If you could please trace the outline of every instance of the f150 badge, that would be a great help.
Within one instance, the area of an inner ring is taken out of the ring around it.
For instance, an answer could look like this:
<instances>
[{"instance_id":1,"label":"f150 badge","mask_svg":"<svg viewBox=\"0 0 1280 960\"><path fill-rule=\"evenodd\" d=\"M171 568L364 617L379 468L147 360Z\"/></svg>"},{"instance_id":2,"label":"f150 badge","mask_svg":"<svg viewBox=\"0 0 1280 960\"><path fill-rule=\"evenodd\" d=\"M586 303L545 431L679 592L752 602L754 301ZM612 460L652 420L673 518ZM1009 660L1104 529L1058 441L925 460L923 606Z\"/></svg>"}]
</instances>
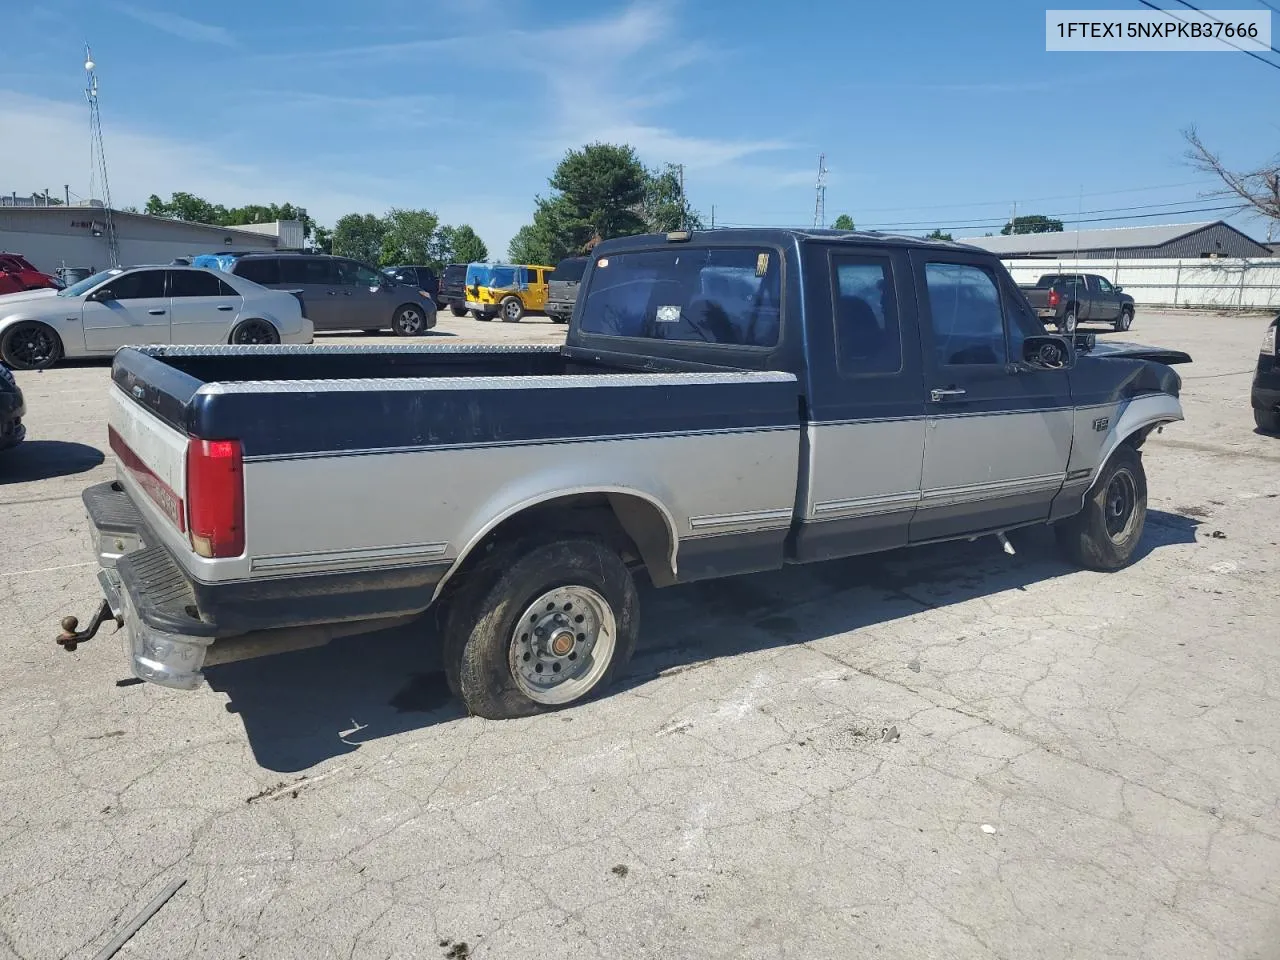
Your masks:
<instances>
[{"instance_id":1,"label":"f150 badge","mask_svg":"<svg viewBox=\"0 0 1280 960\"><path fill-rule=\"evenodd\" d=\"M1093 419L1093 429L1098 432L1106 431L1109 426L1111 420L1106 417Z\"/></svg>"}]
</instances>

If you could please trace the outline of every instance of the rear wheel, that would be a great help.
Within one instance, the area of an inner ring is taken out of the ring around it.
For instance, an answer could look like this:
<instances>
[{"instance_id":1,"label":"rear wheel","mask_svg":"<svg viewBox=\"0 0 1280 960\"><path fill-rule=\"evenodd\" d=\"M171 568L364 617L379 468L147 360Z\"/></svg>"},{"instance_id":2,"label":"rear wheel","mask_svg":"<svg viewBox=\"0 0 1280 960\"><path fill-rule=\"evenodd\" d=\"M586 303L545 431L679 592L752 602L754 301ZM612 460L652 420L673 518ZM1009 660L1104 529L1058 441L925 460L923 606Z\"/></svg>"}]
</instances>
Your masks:
<instances>
[{"instance_id":1,"label":"rear wheel","mask_svg":"<svg viewBox=\"0 0 1280 960\"><path fill-rule=\"evenodd\" d=\"M525 314L524 306L519 298L513 296L502 299L500 309L501 315L504 322L519 322Z\"/></svg>"},{"instance_id":2,"label":"rear wheel","mask_svg":"<svg viewBox=\"0 0 1280 960\"><path fill-rule=\"evenodd\" d=\"M624 668L634 650L638 632L638 597L633 579L621 557L601 540L589 537L574 537L537 545L526 544L507 549L468 573L469 581L450 604L444 639L444 660L449 683L472 714L492 719L503 719L539 713L580 702L608 686Z\"/></svg>"},{"instance_id":3,"label":"rear wheel","mask_svg":"<svg viewBox=\"0 0 1280 960\"><path fill-rule=\"evenodd\" d=\"M42 370L52 366L63 356L63 346L57 333L47 325L34 321L24 321L9 327L0 338L0 358L11 368L23 370Z\"/></svg>"},{"instance_id":4,"label":"rear wheel","mask_svg":"<svg viewBox=\"0 0 1280 960\"><path fill-rule=\"evenodd\" d=\"M396 335L406 337L423 335L426 330L425 316L420 308L411 304L406 304L397 308L392 320L392 330Z\"/></svg>"},{"instance_id":5,"label":"rear wheel","mask_svg":"<svg viewBox=\"0 0 1280 960\"><path fill-rule=\"evenodd\" d=\"M1147 484L1140 453L1128 444L1122 444L1112 455L1086 496L1082 512L1057 524L1056 533L1059 544L1071 560L1086 568L1101 571L1112 571L1122 568L1130 562L1142 535L1147 507Z\"/></svg>"},{"instance_id":6,"label":"rear wheel","mask_svg":"<svg viewBox=\"0 0 1280 960\"><path fill-rule=\"evenodd\" d=\"M1118 332L1123 332L1129 330L1132 324L1133 318L1133 311L1127 307L1122 310L1120 315L1114 323L1114 329Z\"/></svg>"},{"instance_id":7,"label":"rear wheel","mask_svg":"<svg viewBox=\"0 0 1280 960\"><path fill-rule=\"evenodd\" d=\"M234 328L229 339L230 343L238 345L264 345L277 344L281 341L278 332L272 324L264 320L255 318L243 321Z\"/></svg>"},{"instance_id":8,"label":"rear wheel","mask_svg":"<svg viewBox=\"0 0 1280 960\"><path fill-rule=\"evenodd\" d=\"M449 307L450 311L454 317L462 317L466 315L467 310L464 306L460 306L456 304L450 304Z\"/></svg>"},{"instance_id":9,"label":"rear wheel","mask_svg":"<svg viewBox=\"0 0 1280 960\"><path fill-rule=\"evenodd\" d=\"M492 319L492 315L480 310L472 310L471 313L474 319L480 321L488 321Z\"/></svg>"},{"instance_id":10,"label":"rear wheel","mask_svg":"<svg viewBox=\"0 0 1280 960\"><path fill-rule=\"evenodd\" d=\"M1260 431L1270 434L1280 434L1280 412L1273 410L1255 409L1253 411L1256 426Z\"/></svg>"},{"instance_id":11,"label":"rear wheel","mask_svg":"<svg viewBox=\"0 0 1280 960\"><path fill-rule=\"evenodd\" d=\"M1078 318L1075 308L1069 308L1063 318L1061 325L1062 332L1066 334L1074 334L1078 325Z\"/></svg>"}]
</instances>

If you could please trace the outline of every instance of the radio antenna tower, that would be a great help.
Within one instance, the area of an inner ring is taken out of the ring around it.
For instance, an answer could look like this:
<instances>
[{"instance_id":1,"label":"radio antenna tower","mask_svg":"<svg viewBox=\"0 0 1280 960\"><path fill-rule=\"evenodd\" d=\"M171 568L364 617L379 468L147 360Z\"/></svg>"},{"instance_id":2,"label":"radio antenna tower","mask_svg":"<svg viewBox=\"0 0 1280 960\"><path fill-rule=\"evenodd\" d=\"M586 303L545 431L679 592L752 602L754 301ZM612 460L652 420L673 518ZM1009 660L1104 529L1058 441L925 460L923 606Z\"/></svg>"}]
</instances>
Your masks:
<instances>
[{"instance_id":1,"label":"radio antenna tower","mask_svg":"<svg viewBox=\"0 0 1280 960\"><path fill-rule=\"evenodd\" d=\"M90 197L94 196L95 189L100 185L105 228L110 266L119 266L119 248L112 217L112 204L104 148L99 106L98 83L90 47L86 42L84 67L87 74L85 94L90 110Z\"/></svg>"},{"instance_id":2,"label":"radio antenna tower","mask_svg":"<svg viewBox=\"0 0 1280 960\"><path fill-rule=\"evenodd\" d=\"M814 228L825 227L825 201L826 179L825 154L820 154L817 174L815 207L813 224Z\"/></svg>"}]
</instances>

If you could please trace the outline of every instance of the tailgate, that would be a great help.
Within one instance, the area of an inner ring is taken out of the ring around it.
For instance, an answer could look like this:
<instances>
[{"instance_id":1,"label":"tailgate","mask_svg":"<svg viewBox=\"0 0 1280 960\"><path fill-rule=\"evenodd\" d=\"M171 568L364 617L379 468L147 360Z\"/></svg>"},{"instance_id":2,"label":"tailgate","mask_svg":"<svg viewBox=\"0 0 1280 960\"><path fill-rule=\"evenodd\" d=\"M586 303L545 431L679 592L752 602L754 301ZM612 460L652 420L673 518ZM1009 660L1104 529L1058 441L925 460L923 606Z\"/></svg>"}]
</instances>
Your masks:
<instances>
[{"instance_id":1,"label":"tailgate","mask_svg":"<svg viewBox=\"0 0 1280 960\"><path fill-rule=\"evenodd\" d=\"M188 437L144 408L118 386L112 386L107 417L110 446L118 461L118 475L134 501L153 524L158 520L178 534L186 534L186 520L183 494L186 488L185 468Z\"/></svg>"}]
</instances>

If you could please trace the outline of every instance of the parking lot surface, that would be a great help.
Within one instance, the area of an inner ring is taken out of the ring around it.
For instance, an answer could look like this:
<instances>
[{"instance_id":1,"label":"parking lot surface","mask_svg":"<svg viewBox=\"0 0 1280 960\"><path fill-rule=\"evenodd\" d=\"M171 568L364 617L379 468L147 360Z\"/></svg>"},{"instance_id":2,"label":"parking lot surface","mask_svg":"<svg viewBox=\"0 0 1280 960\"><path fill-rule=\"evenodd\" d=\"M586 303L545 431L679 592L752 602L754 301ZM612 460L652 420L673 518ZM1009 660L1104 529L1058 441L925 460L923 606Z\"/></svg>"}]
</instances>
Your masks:
<instances>
[{"instance_id":1,"label":"parking lot surface","mask_svg":"<svg viewBox=\"0 0 1280 960\"><path fill-rule=\"evenodd\" d=\"M1139 561L1116 575L1078 572L1059 560L1047 530L1014 531L1012 558L988 539L642 593L641 644L627 681L599 701L560 713L502 724L464 717L448 695L426 632L409 629L209 671L210 686L189 694L133 683L110 631L68 655L53 643L59 617L90 614L98 596L79 491L115 470L105 439L106 363L17 374L29 401L29 440L0 459L0 933L0 958L90 958L171 879L187 883L117 955L129 958L854 958L1280 958L1280 442L1254 433L1247 390L1265 319L1141 311L1128 339L1189 350L1196 363L1182 367L1186 418L1145 445L1151 502ZM435 339L560 341L564 329L534 317L516 326L443 316ZM432 489L386 491L410 511Z\"/></svg>"}]
</instances>

